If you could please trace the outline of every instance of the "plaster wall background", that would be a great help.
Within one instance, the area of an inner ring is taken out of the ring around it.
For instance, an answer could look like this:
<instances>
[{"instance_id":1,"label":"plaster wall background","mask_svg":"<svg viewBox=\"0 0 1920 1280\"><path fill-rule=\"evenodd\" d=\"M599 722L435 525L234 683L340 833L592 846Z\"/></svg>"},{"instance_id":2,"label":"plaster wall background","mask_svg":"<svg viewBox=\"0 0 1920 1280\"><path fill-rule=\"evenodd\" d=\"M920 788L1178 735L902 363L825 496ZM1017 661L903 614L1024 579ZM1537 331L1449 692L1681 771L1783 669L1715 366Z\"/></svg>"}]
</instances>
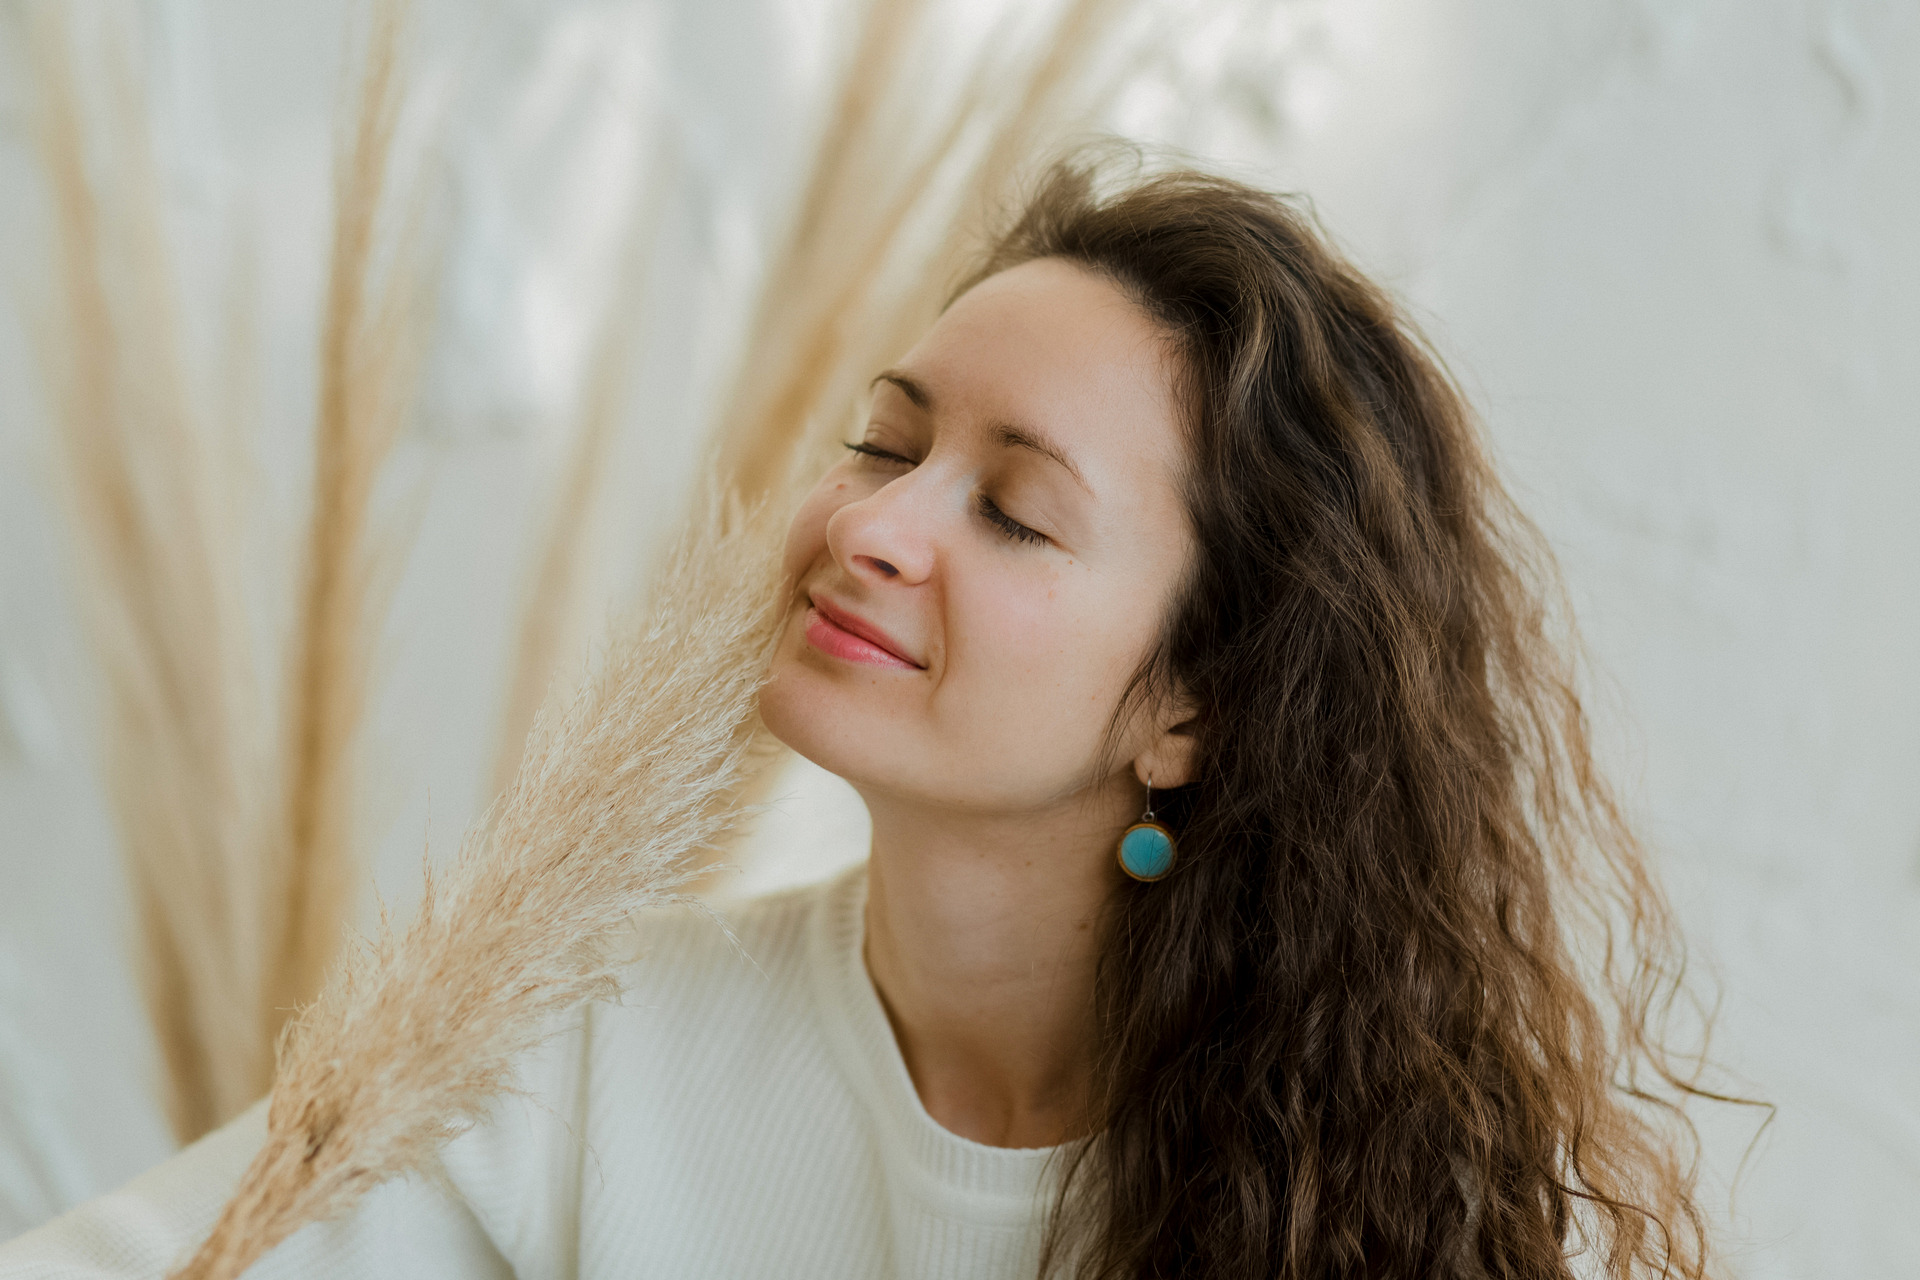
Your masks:
<instances>
[{"instance_id":1,"label":"plaster wall background","mask_svg":"<svg viewBox=\"0 0 1920 1280\"><path fill-rule=\"evenodd\" d=\"M1119 130L1185 145L1267 185L1306 193L1348 250L1408 298L1482 410L1505 473L1558 552L1600 674L1593 693L1607 752L1684 914L1698 964L1724 992L1717 1055L1780 1111L1755 1147L1750 1113L1701 1112L1714 1180L1748 1164L1726 1215L1733 1270L1747 1277L1906 1277L1920 1254L1920 464L1920 7L1907 0L1280 0L1239 26L1205 25L1118 112ZM371 743L380 767L369 816L381 892L404 910L424 838L448 848L473 812L484 773L522 549L628 199L662 168L657 138L674 139L672 171L602 573L616 595L672 512L699 416L728 370L730 324L805 155L807 113L829 56L832 5L673 2L424 7L422 91L455 105L453 268L423 419L401 462L420 520L395 603ZM124 940L126 900L88 746L89 669L75 620L31 338L45 215L29 165L18 24L0 30L0 251L16 304L0 310L0 1237L116 1183L168 1151ZM145 5L150 86L167 122L166 161L189 268L215 280L237 234L255 245L265 375L264 481L275 501L297 501L343 10L336 3ZM831 780L795 767L789 797L743 853L738 893L810 876L857 851L861 817Z\"/></svg>"}]
</instances>

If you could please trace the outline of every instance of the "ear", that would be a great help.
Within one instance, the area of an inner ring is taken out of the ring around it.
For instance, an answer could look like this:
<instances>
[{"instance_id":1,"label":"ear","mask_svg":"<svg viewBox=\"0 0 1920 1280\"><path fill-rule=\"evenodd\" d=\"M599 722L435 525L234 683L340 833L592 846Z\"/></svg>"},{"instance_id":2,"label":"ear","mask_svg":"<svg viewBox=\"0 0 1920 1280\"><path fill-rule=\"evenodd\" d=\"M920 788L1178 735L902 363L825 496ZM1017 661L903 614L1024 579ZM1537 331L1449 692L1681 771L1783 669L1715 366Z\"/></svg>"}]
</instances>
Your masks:
<instances>
[{"instance_id":1,"label":"ear","mask_svg":"<svg viewBox=\"0 0 1920 1280\"><path fill-rule=\"evenodd\" d=\"M1197 743L1195 730L1198 707L1183 694L1173 699L1157 718L1151 737L1133 761L1133 771L1142 785L1150 785L1157 791L1186 785L1193 780L1194 754Z\"/></svg>"}]
</instances>

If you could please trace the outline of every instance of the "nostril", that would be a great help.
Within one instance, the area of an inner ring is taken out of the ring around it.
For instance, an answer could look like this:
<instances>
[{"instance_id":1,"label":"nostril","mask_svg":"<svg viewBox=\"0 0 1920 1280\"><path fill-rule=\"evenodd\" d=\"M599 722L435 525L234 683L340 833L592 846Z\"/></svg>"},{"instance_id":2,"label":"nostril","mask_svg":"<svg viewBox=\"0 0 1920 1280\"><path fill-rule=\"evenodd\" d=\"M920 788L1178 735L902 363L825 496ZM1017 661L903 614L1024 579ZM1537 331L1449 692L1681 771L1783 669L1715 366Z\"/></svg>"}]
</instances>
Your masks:
<instances>
[{"instance_id":1,"label":"nostril","mask_svg":"<svg viewBox=\"0 0 1920 1280\"><path fill-rule=\"evenodd\" d=\"M902 577L901 569L895 564L875 556L862 554L853 557L853 563L859 566L862 571L872 571L887 579Z\"/></svg>"}]
</instances>

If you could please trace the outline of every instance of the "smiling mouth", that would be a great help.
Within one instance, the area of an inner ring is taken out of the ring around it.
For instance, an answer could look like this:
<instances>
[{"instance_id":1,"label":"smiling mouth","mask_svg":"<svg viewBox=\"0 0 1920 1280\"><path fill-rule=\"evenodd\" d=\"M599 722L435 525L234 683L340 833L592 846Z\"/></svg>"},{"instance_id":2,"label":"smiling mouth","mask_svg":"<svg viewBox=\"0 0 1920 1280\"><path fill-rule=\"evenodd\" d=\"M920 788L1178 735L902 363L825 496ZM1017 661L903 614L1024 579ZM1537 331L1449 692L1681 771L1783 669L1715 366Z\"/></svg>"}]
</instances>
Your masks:
<instances>
[{"instance_id":1,"label":"smiling mouth","mask_svg":"<svg viewBox=\"0 0 1920 1280\"><path fill-rule=\"evenodd\" d=\"M861 620L819 600L810 598L810 607L805 618L804 637L813 647L831 656L860 664L910 670L924 669L897 652L885 642L883 634Z\"/></svg>"}]
</instances>

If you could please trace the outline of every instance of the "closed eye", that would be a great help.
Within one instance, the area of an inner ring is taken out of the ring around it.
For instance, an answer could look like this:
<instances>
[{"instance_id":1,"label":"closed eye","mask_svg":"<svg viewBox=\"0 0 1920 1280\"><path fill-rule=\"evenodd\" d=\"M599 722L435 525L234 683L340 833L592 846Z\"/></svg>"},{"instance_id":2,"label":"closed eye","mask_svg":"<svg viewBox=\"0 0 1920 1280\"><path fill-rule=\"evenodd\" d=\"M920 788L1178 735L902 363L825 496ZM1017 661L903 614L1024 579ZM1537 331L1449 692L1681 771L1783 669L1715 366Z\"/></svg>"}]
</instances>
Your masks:
<instances>
[{"instance_id":1,"label":"closed eye","mask_svg":"<svg viewBox=\"0 0 1920 1280\"><path fill-rule=\"evenodd\" d=\"M1045 544L1051 541L1047 537L1010 517L984 492L977 496L976 504L982 517L1002 535L1015 542L1031 545ZM845 442L844 447L853 453L880 463L910 468L917 464L912 459L865 441L857 442Z\"/></svg>"},{"instance_id":2,"label":"closed eye","mask_svg":"<svg viewBox=\"0 0 1920 1280\"><path fill-rule=\"evenodd\" d=\"M981 515L1006 537L1017 542L1031 544L1046 544L1049 540L1046 536L1012 519L985 493L980 493L977 502Z\"/></svg>"},{"instance_id":3,"label":"closed eye","mask_svg":"<svg viewBox=\"0 0 1920 1280\"><path fill-rule=\"evenodd\" d=\"M896 464L909 467L915 465L913 460L867 442L846 442L844 447L855 454L878 461Z\"/></svg>"}]
</instances>

